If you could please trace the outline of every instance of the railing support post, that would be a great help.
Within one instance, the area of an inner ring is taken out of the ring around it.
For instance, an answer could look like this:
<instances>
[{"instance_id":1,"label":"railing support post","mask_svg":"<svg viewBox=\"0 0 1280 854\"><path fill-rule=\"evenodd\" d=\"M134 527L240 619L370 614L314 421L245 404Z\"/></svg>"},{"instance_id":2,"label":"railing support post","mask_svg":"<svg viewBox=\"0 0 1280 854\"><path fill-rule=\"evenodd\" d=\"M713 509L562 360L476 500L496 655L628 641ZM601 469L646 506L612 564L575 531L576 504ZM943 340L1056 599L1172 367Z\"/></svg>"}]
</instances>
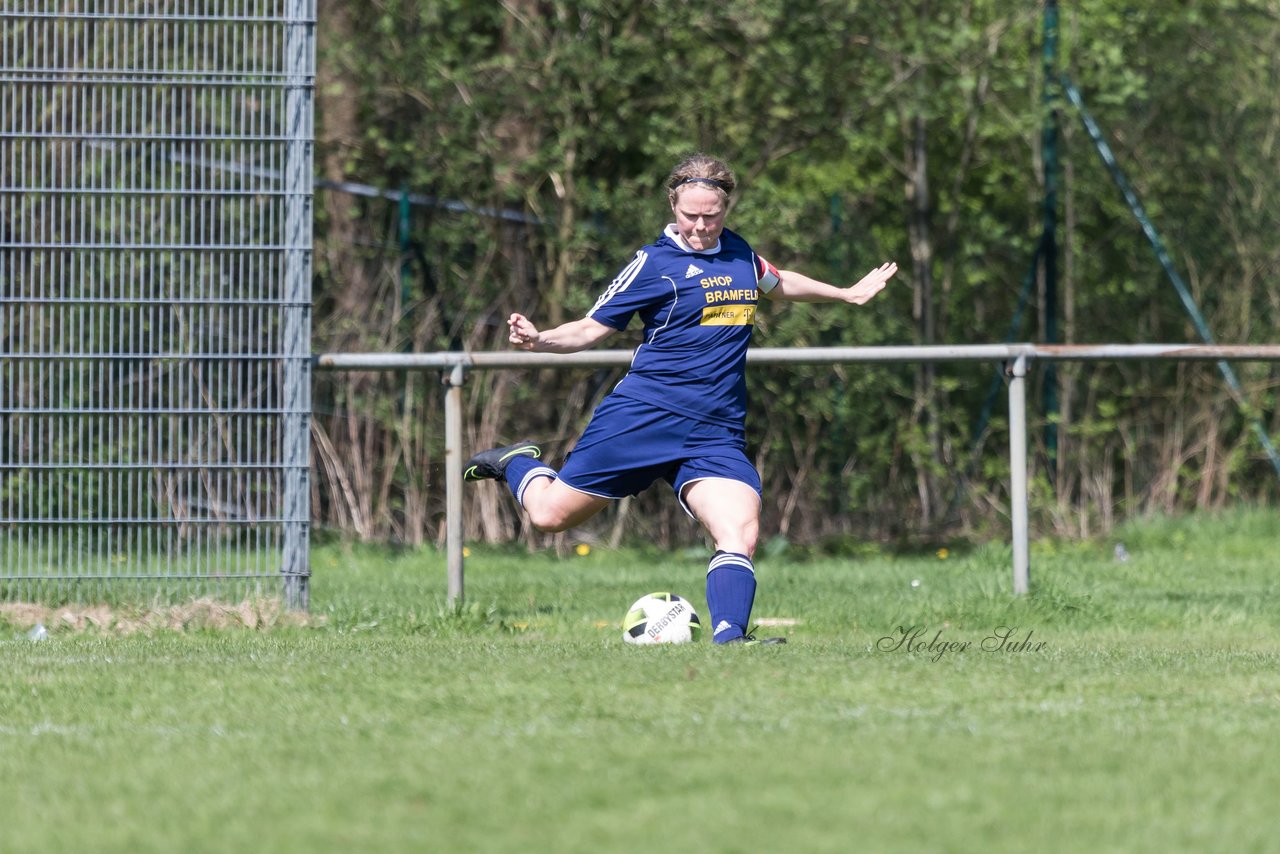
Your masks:
<instances>
[{"instance_id":1,"label":"railing support post","mask_svg":"<svg viewBox=\"0 0 1280 854\"><path fill-rule=\"evenodd\" d=\"M1012 531L1013 591L1017 595L1027 594L1029 588L1028 485L1027 438L1026 417L1026 378L1028 363L1026 355L1018 355L1012 363L1008 394L1009 402L1010 492Z\"/></svg>"},{"instance_id":2,"label":"railing support post","mask_svg":"<svg viewBox=\"0 0 1280 854\"><path fill-rule=\"evenodd\" d=\"M455 364L446 373L445 412L446 535L447 577L447 602L452 607L460 607L464 598L462 467L462 389L465 379L463 364Z\"/></svg>"}]
</instances>

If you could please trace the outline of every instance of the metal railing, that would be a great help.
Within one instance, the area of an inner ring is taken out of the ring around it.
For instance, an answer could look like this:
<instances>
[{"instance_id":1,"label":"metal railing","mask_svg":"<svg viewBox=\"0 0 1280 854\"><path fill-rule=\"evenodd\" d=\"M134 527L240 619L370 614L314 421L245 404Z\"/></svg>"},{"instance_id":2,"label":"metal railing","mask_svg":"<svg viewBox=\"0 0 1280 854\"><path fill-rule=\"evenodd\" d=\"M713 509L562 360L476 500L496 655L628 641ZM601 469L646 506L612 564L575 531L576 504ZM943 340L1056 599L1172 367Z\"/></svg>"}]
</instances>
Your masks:
<instances>
[{"instance_id":1,"label":"metal railing","mask_svg":"<svg viewBox=\"0 0 1280 854\"><path fill-rule=\"evenodd\" d=\"M1008 382L1012 580L1014 594L1023 595L1030 589L1026 380L1031 361L1125 361L1148 360L1200 361L1280 361L1280 345L1110 344L1082 345L1009 344L809 348L759 348L748 351L748 365L799 365L981 361L1005 364ZM614 367L629 365L632 351L603 350L566 354L538 354L518 352L367 353L319 354L313 362L317 370L401 371L412 370L441 371L445 378L446 504L447 596L452 604L464 598L462 502L462 389L467 371L508 369Z\"/></svg>"}]
</instances>

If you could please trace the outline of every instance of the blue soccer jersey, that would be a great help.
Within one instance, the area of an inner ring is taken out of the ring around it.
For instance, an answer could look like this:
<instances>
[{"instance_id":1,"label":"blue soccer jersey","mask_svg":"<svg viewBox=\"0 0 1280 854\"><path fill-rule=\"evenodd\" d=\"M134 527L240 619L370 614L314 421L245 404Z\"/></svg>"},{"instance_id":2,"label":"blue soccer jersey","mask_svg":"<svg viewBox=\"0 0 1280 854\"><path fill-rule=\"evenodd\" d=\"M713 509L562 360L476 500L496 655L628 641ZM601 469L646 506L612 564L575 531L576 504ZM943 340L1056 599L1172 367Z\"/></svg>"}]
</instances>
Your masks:
<instances>
[{"instance_id":1,"label":"blue soccer jersey","mask_svg":"<svg viewBox=\"0 0 1280 854\"><path fill-rule=\"evenodd\" d=\"M746 413L745 363L759 297L779 282L778 271L754 253L745 240L725 228L716 247L703 252L691 249L670 225L656 243L641 248L589 311L587 317L622 331L637 313L644 324L643 342L636 348L629 371L616 387L614 393L698 419L740 428Z\"/></svg>"}]
</instances>

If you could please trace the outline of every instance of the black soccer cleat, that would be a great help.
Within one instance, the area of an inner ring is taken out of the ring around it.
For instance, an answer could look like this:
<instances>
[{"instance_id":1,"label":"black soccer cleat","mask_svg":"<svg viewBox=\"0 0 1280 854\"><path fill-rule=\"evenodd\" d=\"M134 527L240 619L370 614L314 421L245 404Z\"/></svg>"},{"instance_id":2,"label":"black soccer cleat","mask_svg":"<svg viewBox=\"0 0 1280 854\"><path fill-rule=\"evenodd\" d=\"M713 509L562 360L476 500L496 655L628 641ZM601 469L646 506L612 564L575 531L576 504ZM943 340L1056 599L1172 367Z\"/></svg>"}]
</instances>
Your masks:
<instances>
[{"instance_id":1,"label":"black soccer cleat","mask_svg":"<svg viewBox=\"0 0 1280 854\"><path fill-rule=\"evenodd\" d=\"M525 440L512 445L491 449L474 455L464 466L463 477L464 481L476 481L488 479L503 479L507 467L512 459L518 456L525 456L540 460L542 453L540 446L530 440Z\"/></svg>"},{"instance_id":2,"label":"black soccer cleat","mask_svg":"<svg viewBox=\"0 0 1280 854\"><path fill-rule=\"evenodd\" d=\"M740 643L746 645L770 645L787 644L787 639L783 637L756 638L754 634L749 634L726 641L725 644L735 644Z\"/></svg>"}]
</instances>

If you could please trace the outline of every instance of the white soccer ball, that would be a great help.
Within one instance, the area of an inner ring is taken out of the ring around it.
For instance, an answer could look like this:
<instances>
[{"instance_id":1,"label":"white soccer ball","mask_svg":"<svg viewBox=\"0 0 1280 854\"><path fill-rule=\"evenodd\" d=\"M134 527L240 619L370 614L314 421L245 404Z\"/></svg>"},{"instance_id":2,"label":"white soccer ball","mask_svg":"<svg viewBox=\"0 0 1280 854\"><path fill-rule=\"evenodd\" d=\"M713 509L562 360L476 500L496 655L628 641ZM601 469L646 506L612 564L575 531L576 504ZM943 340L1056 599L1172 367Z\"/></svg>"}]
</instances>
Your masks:
<instances>
[{"instance_id":1,"label":"white soccer ball","mask_svg":"<svg viewBox=\"0 0 1280 854\"><path fill-rule=\"evenodd\" d=\"M640 597L628 610L622 624L623 640L632 644L648 644L683 643L699 639L701 631L700 621L691 603L676 594L665 592L656 592Z\"/></svg>"}]
</instances>

